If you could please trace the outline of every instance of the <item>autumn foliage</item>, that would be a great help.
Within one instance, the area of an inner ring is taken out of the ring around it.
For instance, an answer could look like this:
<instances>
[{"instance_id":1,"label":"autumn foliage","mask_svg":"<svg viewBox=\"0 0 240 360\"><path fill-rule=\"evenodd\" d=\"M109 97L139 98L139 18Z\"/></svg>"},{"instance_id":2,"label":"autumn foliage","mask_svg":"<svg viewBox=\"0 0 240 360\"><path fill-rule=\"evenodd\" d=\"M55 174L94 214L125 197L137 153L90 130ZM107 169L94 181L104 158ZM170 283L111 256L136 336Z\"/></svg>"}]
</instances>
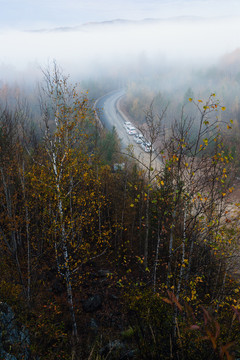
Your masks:
<instances>
[{"instance_id":1,"label":"autumn foliage","mask_svg":"<svg viewBox=\"0 0 240 360\"><path fill-rule=\"evenodd\" d=\"M182 112L170 129L158 133L157 145L152 143L152 149L161 161L161 170L155 174L152 162L143 165L120 153L119 144L115 134L106 134L98 125L86 94L80 94L55 67L53 72L44 72L45 83L41 91L41 128L38 135L31 125L27 112L7 106L0 108L0 249L1 262L0 299L12 305L19 319L28 329L31 337L31 359L101 359L115 356L100 350L108 343L120 338L135 359L235 359L239 353L239 294L238 283L234 278L236 247L239 234L238 226L227 200L234 190L232 183L232 156L225 144L223 135L231 126L231 122L220 121L216 116L225 109L212 93L207 101L188 99L198 112L194 121ZM96 294L103 300L96 310L88 311L84 302ZM156 126L160 129L153 112L148 111L149 132ZM117 153L112 157L102 147L107 138ZM112 160L124 161L126 169L114 171Z\"/></svg>"}]
</instances>

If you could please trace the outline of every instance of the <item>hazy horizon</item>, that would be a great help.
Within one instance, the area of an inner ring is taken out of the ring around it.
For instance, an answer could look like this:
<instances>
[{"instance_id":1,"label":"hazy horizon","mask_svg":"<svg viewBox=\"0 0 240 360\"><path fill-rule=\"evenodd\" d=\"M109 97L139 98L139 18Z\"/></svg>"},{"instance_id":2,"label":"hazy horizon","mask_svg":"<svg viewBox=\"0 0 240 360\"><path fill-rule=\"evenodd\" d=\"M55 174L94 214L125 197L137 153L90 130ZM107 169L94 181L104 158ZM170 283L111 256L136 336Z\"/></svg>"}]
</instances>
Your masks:
<instances>
[{"instance_id":1,"label":"hazy horizon","mask_svg":"<svg viewBox=\"0 0 240 360\"><path fill-rule=\"evenodd\" d=\"M36 1L24 0L3 0L2 9L0 16L0 42L1 46L0 65L0 80L31 79L38 76L40 67L44 67L54 59L60 64L65 72L78 77L78 79L116 73L120 75L137 68L143 72L148 67L155 69L178 65L187 67L208 66L218 63L220 58L226 54L234 51L240 47L240 41L237 35L240 31L240 2L233 0L228 1L220 0L164 0L160 1L154 0L122 0L101 0L97 1L93 0L86 2L74 0L69 1L63 0ZM148 22L140 20L148 18L163 20ZM125 22L110 22L116 19L130 20ZM99 23L86 26L80 24Z\"/></svg>"},{"instance_id":2,"label":"hazy horizon","mask_svg":"<svg viewBox=\"0 0 240 360\"><path fill-rule=\"evenodd\" d=\"M75 26L91 22L96 22L109 21L114 19L141 20L147 18L166 18L180 16L193 16L212 17L233 16L240 15L240 5L238 0L161 0L90 0L86 1L80 0L20 0L1 0L0 28L24 30L61 27L70 26Z\"/></svg>"}]
</instances>

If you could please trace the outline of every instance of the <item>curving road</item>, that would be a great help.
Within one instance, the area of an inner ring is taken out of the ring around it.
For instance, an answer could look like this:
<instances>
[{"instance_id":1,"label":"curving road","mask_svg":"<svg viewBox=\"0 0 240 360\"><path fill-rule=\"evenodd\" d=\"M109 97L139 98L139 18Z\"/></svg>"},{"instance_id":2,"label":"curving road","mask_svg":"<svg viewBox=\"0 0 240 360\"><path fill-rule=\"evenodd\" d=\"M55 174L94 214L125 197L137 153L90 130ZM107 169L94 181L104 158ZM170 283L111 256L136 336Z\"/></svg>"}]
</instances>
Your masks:
<instances>
[{"instance_id":1,"label":"curving road","mask_svg":"<svg viewBox=\"0 0 240 360\"><path fill-rule=\"evenodd\" d=\"M103 125L110 131L114 126L120 139L123 151L131 145L131 148L134 154L134 157L139 159L142 163L148 166L150 158L149 154L144 152L142 148L133 141L133 136L127 134L124 125L124 121L130 121L121 111L118 105L119 100L125 95L125 90L117 90L109 93L103 96L96 101L95 106L98 116ZM156 159L154 162L154 167L156 170L160 168L160 162Z\"/></svg>"},{"instance_id":2,"label":"curving road","mask_svg":"<svg viewBox=\"0 0 240 360\"><path fill-rule=\"evenodd\" d=\"M110 131L114 126L121 141L122 147L124 149L134 142L131 138L131 136L128 136L124 127L124 121L125 121L119 112L117 108L117 104L123 95L124 97L125 91L123 90L118 90L109 93L98 99L95 104L99 118L104 126Z\"/></svg>"}]
</instances>

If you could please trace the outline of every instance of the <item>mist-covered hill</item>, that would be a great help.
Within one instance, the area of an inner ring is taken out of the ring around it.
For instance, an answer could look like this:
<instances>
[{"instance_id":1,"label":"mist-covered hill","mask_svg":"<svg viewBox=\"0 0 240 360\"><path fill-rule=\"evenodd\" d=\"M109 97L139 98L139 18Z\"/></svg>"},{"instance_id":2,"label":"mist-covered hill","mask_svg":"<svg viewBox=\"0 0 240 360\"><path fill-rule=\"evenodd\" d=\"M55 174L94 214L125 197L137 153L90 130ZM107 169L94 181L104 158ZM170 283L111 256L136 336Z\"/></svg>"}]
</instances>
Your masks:
<instances>
[{"instance_id":1,"label":"mist-covered hill","mask_svg":"<svg viewBox=\"0 0 240 360\"><path fill-rule=\"evenodd\" d=\"M26 81L39 73L39 67L43 67L50 61L54 59L61 65L66 73L70 73L79 80L95 77L101 77L105 76L114 77L116 73L123 77L134 69L138 69L143 76L150 71L157 71L180 65L191 69L197 66L211 66L219 61L219 58L225 54L233 51L240 46L238 37L231 35L239 33L240 23L238 18L200 17L193 16L183 17L175 17L155 19L151 18L139 21L123 20L119 19L110 21L96 22L89 22L82 25L39 28L30 31L4 30L0 32L1 51L0 62L0 76L2 80L16 79L22 76Z\"/></svg>"}]
</instances>

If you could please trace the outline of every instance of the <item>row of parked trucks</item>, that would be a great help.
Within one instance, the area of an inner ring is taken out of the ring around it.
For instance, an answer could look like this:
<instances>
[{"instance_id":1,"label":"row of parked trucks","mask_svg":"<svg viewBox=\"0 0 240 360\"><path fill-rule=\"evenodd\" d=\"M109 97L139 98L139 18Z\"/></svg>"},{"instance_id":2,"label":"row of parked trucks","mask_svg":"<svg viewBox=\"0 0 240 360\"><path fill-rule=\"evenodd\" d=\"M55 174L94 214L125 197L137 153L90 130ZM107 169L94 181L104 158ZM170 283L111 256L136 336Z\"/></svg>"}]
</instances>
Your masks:
<instances>
[{"instance_id":1,"label":"row of parked trucks","mask_svg":"<svg viewBox=\"0 0 240 360\"><path fill-rule=\"evenodd\" d=\"M124 122L124 126L126 130L127 134L133 136L133 140L142 147L143 150L148 153L151 151L151 143L147 141L141 133L137 131L137 129L133 126L131 122L126 122L128 121ZM153 147L152 150L153 152Z\"/></svg>"}]
</instances>

